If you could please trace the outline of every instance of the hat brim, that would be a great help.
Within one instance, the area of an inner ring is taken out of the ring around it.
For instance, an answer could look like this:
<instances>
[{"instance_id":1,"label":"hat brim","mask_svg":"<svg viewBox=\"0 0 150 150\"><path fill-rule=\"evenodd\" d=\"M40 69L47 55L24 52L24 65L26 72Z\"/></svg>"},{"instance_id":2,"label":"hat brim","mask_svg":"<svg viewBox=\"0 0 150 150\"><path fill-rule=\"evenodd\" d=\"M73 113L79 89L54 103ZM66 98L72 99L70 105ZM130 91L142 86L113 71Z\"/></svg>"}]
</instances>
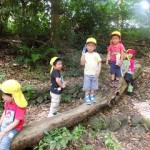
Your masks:
<instances>
[{"instance_id":1,"label":"hat brim","mask_svg":"<svg viewBox=\"0 0 150 150\"><path fill-rule=\"evenodd\" d=\"M118 34L111 34L110 37L114 36L118 36L120 38L122 37Z\"/></svg>"}]
</instances>

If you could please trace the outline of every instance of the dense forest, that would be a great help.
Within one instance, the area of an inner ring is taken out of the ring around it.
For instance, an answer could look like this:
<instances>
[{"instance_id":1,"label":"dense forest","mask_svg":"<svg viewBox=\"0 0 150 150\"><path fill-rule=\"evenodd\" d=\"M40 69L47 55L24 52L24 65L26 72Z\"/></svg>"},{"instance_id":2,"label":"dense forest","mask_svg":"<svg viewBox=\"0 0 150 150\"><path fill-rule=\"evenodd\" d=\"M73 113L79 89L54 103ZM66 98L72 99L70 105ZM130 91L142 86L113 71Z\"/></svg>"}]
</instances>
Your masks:
<instances>
[{"instance_id":1,"label":"dense forest","mask_svg":"<svg viewBox=\"0 0 150 150\"><path fill-rule=\"evenodd\" d=\"M48 63L47 59L54 55L57 52L61 54L63 50L64 51L69 48L75 48L81 50L85 42L85 39L90 36L94 36L98 41L98 49L102 51L106 50L106 46L108 45L110 33L114 30L120 30L122 33L122 40L134 40L132 41L141 40L146 40L150 39L150 9L149 5L150 1L132 0L124 1L126 0L62 0L19 0L2 0L0 3L0 29L1 37L8 39L4 41L10 41L12 48L20 58L17 60L26 64L31 64L44 62Z\"/></svg>"}]
</instances>

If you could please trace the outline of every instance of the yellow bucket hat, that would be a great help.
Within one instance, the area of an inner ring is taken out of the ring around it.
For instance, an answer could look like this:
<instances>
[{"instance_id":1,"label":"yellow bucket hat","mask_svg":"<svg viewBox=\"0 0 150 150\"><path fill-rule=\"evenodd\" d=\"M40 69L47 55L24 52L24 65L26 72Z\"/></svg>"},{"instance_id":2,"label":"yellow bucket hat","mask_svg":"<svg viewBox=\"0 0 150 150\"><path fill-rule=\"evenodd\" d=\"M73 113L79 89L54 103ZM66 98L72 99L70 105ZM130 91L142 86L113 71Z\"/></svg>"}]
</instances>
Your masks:
<instances>
[{"instance_id":1,"label":"yellow bucket hat","mask_svg":"<svg viewBox=\"0 0 150 150\"><path fill-rule=\"evenodd\" d=\"M53 70L53 63L60 57L53 57L52 59L51 57L50 64L51 65L50 74L51 74Z\"/></svg>"},{"instance_id":2,"label":"yellow bucket hat","mask_svg":"<svg viewBox=\"0 0 150 150\"><path fill-rule=\"evenodd\" d=\"M1 91L4 93L12 94L12 98L13 97L15 102L17 106L21 108L25 108L27 106L27 102L21 90L21 85L15 80L12 79L8 80L2 83L0 86Z\"/></svg>"},{"instance_id":3,"label":"yellow bucket hat","mask_svg":"<svg viewBox=\"0 0 150 150\"><path fill-rule=\"evenodd\" d=\"M91 37L92 38L88 38L86 41L86 43L90 43L91 42L95 44L97 44L97 42L95 38Z\"/></svg>"},{"instance_id":4,"label":"yellow bucket hat","mask_svg":"<svg viewBox=\"0 0 150 150\"><path fill-rule=\"evenodd\" d=\"M121 33L119 31L115 31L111 33L111 36L116 35L118 35L121 39Z\"/></svg>"}]
</instances>

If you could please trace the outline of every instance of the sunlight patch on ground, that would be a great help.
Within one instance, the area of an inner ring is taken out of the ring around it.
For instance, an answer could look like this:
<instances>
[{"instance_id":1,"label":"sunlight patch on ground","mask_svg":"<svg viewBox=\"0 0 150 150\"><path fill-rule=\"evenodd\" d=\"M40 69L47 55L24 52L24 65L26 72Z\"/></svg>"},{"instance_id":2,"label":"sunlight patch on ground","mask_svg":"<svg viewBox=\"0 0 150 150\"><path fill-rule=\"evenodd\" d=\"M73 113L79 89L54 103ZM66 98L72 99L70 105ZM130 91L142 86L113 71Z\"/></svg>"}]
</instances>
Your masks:
<instances>
[{"instance_id":1,"label":"sunlight patch on ground","mask_svg":"<svg viewBox=\"0 0 150 150\"><path fill-rule=\"evenodd\" d=\"M140 114L145 118L150 119L150 102L148 101L143 102L133 103L134 104L134 108L137 109Z\"/></svg>"}]
</instances>

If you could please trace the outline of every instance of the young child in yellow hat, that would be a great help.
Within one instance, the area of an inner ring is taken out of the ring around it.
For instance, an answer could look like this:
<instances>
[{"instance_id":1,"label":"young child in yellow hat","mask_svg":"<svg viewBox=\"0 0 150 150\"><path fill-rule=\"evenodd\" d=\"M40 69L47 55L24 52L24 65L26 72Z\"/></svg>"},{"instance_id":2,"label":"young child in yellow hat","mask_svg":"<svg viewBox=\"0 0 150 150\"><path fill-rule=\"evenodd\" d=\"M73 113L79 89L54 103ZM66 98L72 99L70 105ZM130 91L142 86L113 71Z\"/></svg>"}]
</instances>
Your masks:
<instances>
[{"instance_id":1,"label":"young child in yellow hat","mask_svg":"<svg viewBox=\"0 0 150 150\"><path fill-rule=\"evenodd\" d=\"M53 57L50 61L51 68L50 72L51 76L51 89L50 87L51 103L50 110L48 116L49 117L51 117L57 114L59 105L60 103L61 98L61 94L63 90L66 86L66 82L64 82L63 78L60 73L61 69L62 71L63 64L61 58L57 57Z\"/></svg>"},{"instance_id":2,"label":"young child in yellow hat","mask_svg":"<svg viewBox=\"0 0 150 150\"><path fill-rule=\"evenodd\" d=\"M106 62L106 64L110 66L110 70L111 78L110 86L113 87L117 88L119 85L119 80L121 77L121 68L120 68L122 64L124 51L125 50L124 46L121 42L121 33L119 31L116 31L112 32L110 39L110 44L107 50L108 50Z\"/></svg>"},{"instance_id":3,"label":"young child in yellow hat","mask_svg":"<svg viewBox=\"0 0 150 150\"><path fill-rule=\"evenodd\" d=\"M100 74L101 70L101 60L102 60L100 56L97 52L94 52L95 48L96 50L97 43L96 39L91 37L92 38L88 38L86 42L86 47L88 51L89 52L82 52L81 61L81 65L83 65L85 66L84 71L84 76L83 87L83 91L85 91L85 100L86 104L90 105L91 104L96 102L95 96L95 92L98 88L98 78Z\"/></svg>"},{"instance_id":4,"label":"young child in yellow hat","mask_svg":"<svg viewBox=\"0 0 150 150\"><path fill-rule=\"evenodd\" d=\"M4 110L2 116L0 120L0 150L9 150L12 141L21 130L23 128L24 122L24 117L26 112L27 102L21 90L21 86L17 81L12 79L13 80L8 80L4 82L0 85L0 89L2 93L2 97L5 103L4 104Z\"/></svg>"}]
</instances>

